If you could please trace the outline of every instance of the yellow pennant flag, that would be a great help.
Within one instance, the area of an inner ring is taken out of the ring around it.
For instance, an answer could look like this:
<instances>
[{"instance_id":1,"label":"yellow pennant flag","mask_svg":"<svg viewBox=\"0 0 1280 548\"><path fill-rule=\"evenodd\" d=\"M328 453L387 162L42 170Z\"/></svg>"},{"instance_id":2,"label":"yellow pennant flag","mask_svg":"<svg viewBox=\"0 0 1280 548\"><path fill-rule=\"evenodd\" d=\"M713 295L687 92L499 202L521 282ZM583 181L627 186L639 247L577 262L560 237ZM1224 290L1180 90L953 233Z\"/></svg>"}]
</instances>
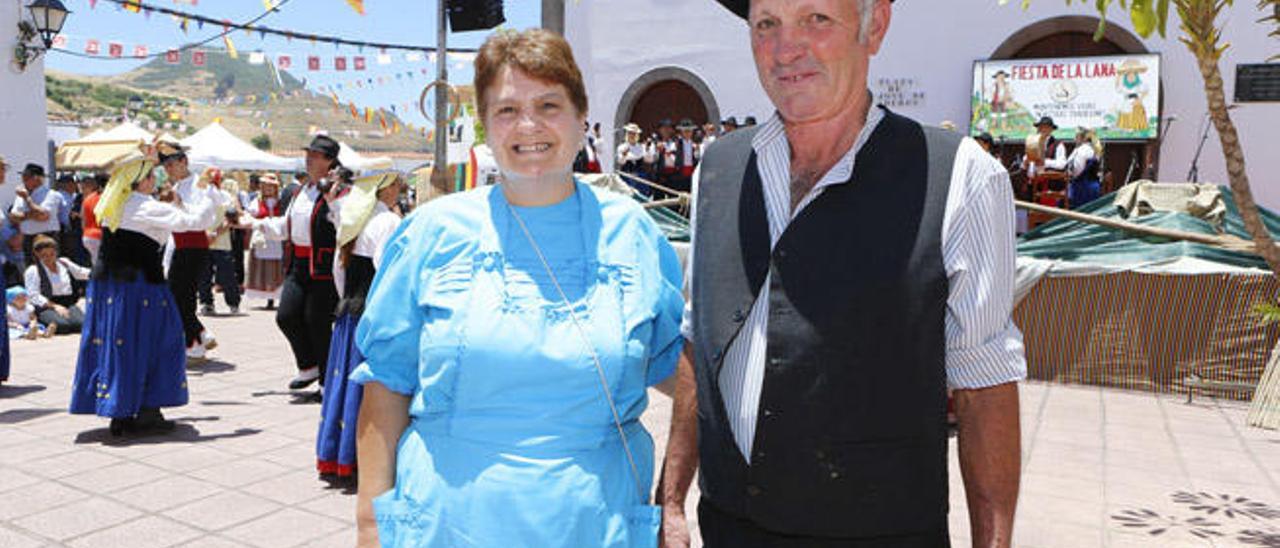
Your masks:
<instances>
[{"instance_id":1,"label":"yellow pennant flag","mask_svg":"<svg viewBox=\"0 0 1280 548\"><path fill-rule=\"evenodd\" d=\"M139 0L126 0L123 5L124 9L131 12L135 13L139 13L141 10L141 6Z\"/></svg>"},{"instance_id":2,"label":"yellow pennant flag","mask_svg":"<svg viewBox=\"0 0 1280 548\"><path fill-rule=\"evenodd\" d=\"M366 123L372 123L373 119L373 112L370 107L365 107L365 119Z\"/></svg>"},{"instance_id":3,"label":"yellow pennant flag","mask_svg":"<svg viewBox=\"0 0 1280 548\"><path fill-rule=\"evenodd\" d=\"M364 0L347 0L348 4L360 15L365 15Z\"/></svg>"},{"instance_id":4,"label":"yellow pennant flag","mask_svg":"<svg viewBox=\"0 0 1280 548\"><path fill-rule=\"evenodd\" d=\"M269 11L273 11L275 8L273 0L263 0L263 3L265 10Z\"/></svg>"},{"instance_id":5,"label":"yellow pennant flag","mask_svg":"<svg viewBox=\"0 0 1280 548\"><path fill-rule=\"evenodd\" d=\"M236 49L234 44L231 39L230 34L227 34L223 36L226 48L228 55L231 59L238 59L238 53Z\"/></svg>"}]
</instances>

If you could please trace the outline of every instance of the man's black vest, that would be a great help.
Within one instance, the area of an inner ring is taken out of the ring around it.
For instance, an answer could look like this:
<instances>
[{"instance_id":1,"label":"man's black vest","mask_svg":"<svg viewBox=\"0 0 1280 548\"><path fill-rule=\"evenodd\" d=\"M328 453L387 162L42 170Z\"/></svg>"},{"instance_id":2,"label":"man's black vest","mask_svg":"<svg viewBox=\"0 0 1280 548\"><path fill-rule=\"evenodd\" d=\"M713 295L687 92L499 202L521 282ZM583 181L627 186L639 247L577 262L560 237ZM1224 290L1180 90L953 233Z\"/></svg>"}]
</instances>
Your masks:
<instances>
[{"instance_id":1,"label":"man's black vest","mask_svg":"<svg viewBox=\"0 0 1280 548\"><path fill-rule=\"evenodd\" d=\"M761 180L751 142L756 130L736 131L717 140L703 159L698 192L693 287L702 495L718 508L782 534L843 538L898 537L886 545L946 545L948 500L944 313L949 289L942 257L941 232L952 166L960 137L888 112L857 156L850 182L828 187L792 221L772 251ZM768 344L763 383L750 466L734 443L718 382L725 355L741 329L767 276L769 280Z\"/></svg>"}]
</instances>

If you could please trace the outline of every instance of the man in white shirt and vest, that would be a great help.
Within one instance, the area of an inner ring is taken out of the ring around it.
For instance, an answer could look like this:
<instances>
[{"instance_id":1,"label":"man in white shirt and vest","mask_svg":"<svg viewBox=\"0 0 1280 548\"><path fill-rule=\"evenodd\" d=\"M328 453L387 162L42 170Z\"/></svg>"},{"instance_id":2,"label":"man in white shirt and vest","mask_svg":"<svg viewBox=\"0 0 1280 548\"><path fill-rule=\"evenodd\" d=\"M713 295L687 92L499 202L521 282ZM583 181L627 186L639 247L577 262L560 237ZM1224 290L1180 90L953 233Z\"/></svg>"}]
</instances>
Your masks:
<instances>
[{"instance_id":1,"label":"man in white shirt and vest","mask_svg":"<svg viewBox=\"0 0 1280 548\"><path fill-rule=\"evenodd\" d=\"M699 527L706 547L936 547L949 545L947 391L954 390L959 426L959 452L974 546L1009 546L1020 470L1017 382L1026 375L1021 335L1011 321L1014 275L1013 204L1007 172L971 139L920 124L873 104L867 86L868 66L887 32L893 12L890 0L717 0L747 22L758 76L777 112L765 123L723 136L705 152L694 182L693 239L689 259L691 299L683 327L687 343L678 370L670 438L660 490L666 546L689 545L683 507L688 486L700 465Z\"/></svg>"},{"instance_id":2,"label":"man in white shirt and vest","mask_svg":"<svg viewBox=\"0 0 1280 548\"><path fill-rule=\"evenodd\" d=\"M173 254L166 277L183 323L188 359L203 360L207 352L217 346L217 339L202 323L197 316L197 300L198 280L209 269L209 240L206 230L200 230L173 233ZM209 198L209 193L199 186L198 177L190 171L185 147L177 143L163 140L157 142L156 146L160 163L181 206L191 209Z\"/></svg>"},{"instance_id":3,"label":"man in white shirt and vest","mask_svg":"<svg viewBox=\"0 0 1280 548\"><path fill-rule=\"evenodd\" d=\"M43 235L58 240L60 230L59 213L65 206L62 194L52 189L51 185L45 183L46 175L44 168L38 164L28 163L21 173L22 184L15 192L15 198L9 214L10 221L18 224L22 239L23 253L27 265L35 264L32 246L35 238Z\"/></svg>"},{"instance_id":4,"label":"man in white shirt and vest","mask_svg":"<svg viewBox=\"0 0 1280 548\"><path fill-rule=\"evenodd\" d=\"M340 148L338 142L326 135L318 135L306 149L307 182L294 193L284 216L252 220L254 228L262 231L268 239L290 242L291 256L286 258L287 270L276 315L277 325L288 341L293 352L298 373L289 383L290 390L302 390L318 380L323 384L338 297L333 275L337 230L337 207L336 196L339 186L329 173L341 167L338 158Z\"/></svg>"}]
</instances>

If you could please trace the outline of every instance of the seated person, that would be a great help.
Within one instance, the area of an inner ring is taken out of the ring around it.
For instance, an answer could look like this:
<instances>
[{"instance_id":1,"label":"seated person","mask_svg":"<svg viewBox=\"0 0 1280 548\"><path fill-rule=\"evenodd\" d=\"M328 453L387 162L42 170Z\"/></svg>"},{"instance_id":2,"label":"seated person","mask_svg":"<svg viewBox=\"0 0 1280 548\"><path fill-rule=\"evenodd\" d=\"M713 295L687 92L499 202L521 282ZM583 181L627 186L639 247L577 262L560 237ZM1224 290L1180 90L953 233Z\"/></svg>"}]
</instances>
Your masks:
<instances>
[{"instance_id":1,"label":"seated person","mask_svg":"<svg viewBox=\"0 0 1280 548\"><path fill-rule=\"evenodd\" d=\"M72 283L73 279L85 281L90 277L91 270L58 255L58 244L51 238L42 236L36 238L32 245L36 263L27 268L24 277L24 284L32 305L36 308L39 320L46 326L56 325L56 331L60 333L80 333L84 320L84 315L78 304L80 297Z\"/></svg>"},{"instance_id":2,"label":"seated person","mask_svg":"<svg viewBox=\"0 0 1280 548\"><path fill-rule=\"evenodd\" d=\"M36 316L35 307L30 303L26 290L20 286L13 286L6 290L7 309L6 318L9 338L21 338L34 339L41 336L52 336L56 331L56 326L45 329L39 322Z\"/></svg>"}]
</instances>

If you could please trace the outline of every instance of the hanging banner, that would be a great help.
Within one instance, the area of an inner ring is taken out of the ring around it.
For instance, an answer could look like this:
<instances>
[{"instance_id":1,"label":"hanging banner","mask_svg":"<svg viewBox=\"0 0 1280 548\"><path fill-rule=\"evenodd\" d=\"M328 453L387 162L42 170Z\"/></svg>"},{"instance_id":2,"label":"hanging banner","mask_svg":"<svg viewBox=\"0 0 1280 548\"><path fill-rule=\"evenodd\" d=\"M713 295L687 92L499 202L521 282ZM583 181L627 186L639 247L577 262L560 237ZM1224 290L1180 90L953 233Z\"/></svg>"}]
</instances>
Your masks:
<instances>
[{"instance_id":1,"label":"hanging banner","mask_svg":"<svg viewBox=\"0 0 1280 548\"><path fill-rule=\"evenodd\" d=\"M346 71L347 67L347 61L345 57L334 57L334 66L335 70L340 71Z\"/></svg>"},{"instance_id":2,"label":"hanging banner","mask_svg":"<svg viewBox=\"0 0 1280 548\"><path fill-rule=\"evenodd\" d=\"M85 53L91 55L98 55L100 52L100 41L93 39L91 39L86 42Z\"/></svg>"},{"instance_id":3,"label":"hanging banner","mask_svg":"<svg viewBox=\"0 0 1280 548\"><path fill-rule=\"evenodd\" d=\"M123 51L124 49L123 44L119 43L112 42L108 44L108 50L109 56L115 58L119 58L123 56Z\"/></svg>"},{"instance_id":4,"label":"hanging banner","mask_svg":"<svg viewBox=\"0 0 1280 548\"><path fill-rule=\"evenodd\" d=\"M321 66L321 61L320 57L316 56L308 56L308 69L312 71L316 71L320 70Z\"/></svg>"},{"instance_id":5,"label":"hanging banner","mask_svg":"<svg viewBox=\"0 0 1280 548\"><path fill-rule=\"evenodd\" d=\"M202 51L193 51L192 56L192 64L195 66L205 66L206 62L206 52Z\"/></svg>"},{"instance_id":6,"label":"hanging banner","mask_svg":"<svg viewBox=\"0 0 1280 548\"><path fill-rule=\"evenodd\" d=\"M286 70L291 68L291 56L287 55L278 55L277 58L277 65L279 69Z\"/></svg>"},{"instance_id":7,"label":"hanging banner","mask_svg":"<svg viewBox=\"0 0 1280 548\"><path fill-rule=\"evenodd\" d=\"M365 57L361 56L357 56L353 58L354 68L357 71L362 71L366 70L366 61Z\"/></svg>"},{"instance_id":8,"label":"hanging banner","mask_svg":"<svg viewBox=\"0 0 1280 548\"><path fill-rule=\"evenodd\" d=\"M165 54L165 60L167 64L174 65L181 63L181 55L179 50L173 49L169 49Z\"/></svg>"},{"instance_id":9,"label":"hanging banner","mask_svg":"<svg viewBox=\"0 0 1280 548\"><path fill-rule=\"evenodd\" d=\"M1094 129L1101 140L1149 140L1157 138L1160 118L1160 55L1154 54L1074 58L999 60L974 62L971 104L971 134L989 132L998 139L1019 141L1036 131L1034 124L1042 117L1052 117L1058 128L1053 135L1060 139L1073 139L1078 128Z\"/></svg>"},{"instance_id":10,"label":"hanging banner","mask_svg":"<svg viewBox=\"0 0 1280 548\"><path fill-rule=\"evenodd\" d=\"M133 52L132 56L136 58L144 58L148 56L149 51L147 46L143 45L138 45L133 48Z\"/></svg>"}]
</instances>

